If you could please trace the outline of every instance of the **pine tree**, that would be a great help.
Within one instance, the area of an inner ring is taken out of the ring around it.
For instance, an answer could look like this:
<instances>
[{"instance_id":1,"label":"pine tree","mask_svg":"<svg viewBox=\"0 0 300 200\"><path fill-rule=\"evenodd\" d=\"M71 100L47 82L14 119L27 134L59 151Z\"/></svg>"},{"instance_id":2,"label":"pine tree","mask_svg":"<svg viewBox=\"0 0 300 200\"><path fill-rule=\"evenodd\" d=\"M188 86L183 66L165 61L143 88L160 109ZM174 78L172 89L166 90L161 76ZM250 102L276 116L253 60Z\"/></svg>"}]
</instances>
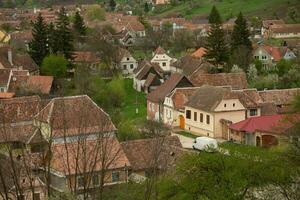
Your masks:
<instances>
[{"instance_id":1,"label":"pine tree","mask_svg":"<svg viewBox=\"0 0 300 200\"><path fill-rule=\"evenodd\" d=\"M216 7L214 5L210 13L209 18L208 20L210 24L217 24L215 23L220 24L222 23L221 17Z\"/></svg>"},{"instance_id":2,"label":"pine tree","mask_svg":"<svg viewBox=\"0 0 300 200\"><path fill-rule=\"evenodd\" d=\"M79 12L80 11L76 11L75 16L73 27L74 30L77 34L82 36L86 35L86 29L83 18L82 17Z\"/></svg>"},{"instance_id":3,"label":"pine tree","mask_svg":"<svg viewBox=\"0 0 300 200\"><path fill-rule=\"evenodd\" d=\"M69 19L67 15L64 7L62 7L59 12L58 17L58 19L56 23L56 40L58 45L57 47L58 53L60 53L64 55L66 59L72 59L72 52L74 48L73 45L73 39L70 28L70 24Z\"/></svg>"},{"instance_id":4,"label":"pine tree","mask_svg":"<svg viewBox=\"0 0 300 200\"><path fill-rule=\"evenodd\" d=\"M215 6L214 6L209 16L210 26L210 30L208 34L207 43L206 47L207 51L205 57L208 61L212 63L218 67L222 67L228 61L229 55L227 45L225 41L225 34L222 28L222 21L218 11Z\"/></svg>"},{"instance_id":5,"label":"pine tree","mask_svg":"<svg viewBox=\"0 0 300 200\"><path fill-rule=\"evenodd\" d=\"M109 5L112 11L114 11L116 7L116 2L114 0L110 0Z\"/></svg>"},{"instance_id":6,"label":"pine tree","mask_svg":"<svg viewBox=\"0 0 300 200\"><path fill-rule=\"evenodd\" d=\"M45 56L46 57L48 55L49 51L47 43L47 26L41 14L42 13L40 13L37 18L37 20L33 23L33 27L32 32L33 39L29 44L29 52L34 61L39 65L41 65L42 62Z\"/></svg>"},{"instance_id":7,"label":"pine tree","mask_svg":"<svg viewBox=\"0 0 300 200\"><path fill-rule=\"evenodd\" d=\"M245 18L243 16L241 12L240 12L237 19L236 19L234 27L232 34L231 49L232 51L238 47L241 46L243 46L250 50L252 50L252 44L249 38L250 37L250 33L247 26L247 22Z\"/></svg>"},{"instance_id":8,"label":"pine tree","mask_svg":"<svg viewBox=\"0 0 300 200\"><path fill-rule=\"evenodd\" d=\"M149 5L146 1L144 5L144 12L147 13L149 12Z\"/></svg>"},{"instance_id":9,"label":"pine tree","mask_svg":"<svg viewBox=\"0 0 300 200\"><path fill-rule=\"evenodd\" d=\"M48 46L50 54L56 54L58 51L57 33L57 32L53 23L52 22L48 25L47 29L48 35Z\"/></svg>"}]
</instances>

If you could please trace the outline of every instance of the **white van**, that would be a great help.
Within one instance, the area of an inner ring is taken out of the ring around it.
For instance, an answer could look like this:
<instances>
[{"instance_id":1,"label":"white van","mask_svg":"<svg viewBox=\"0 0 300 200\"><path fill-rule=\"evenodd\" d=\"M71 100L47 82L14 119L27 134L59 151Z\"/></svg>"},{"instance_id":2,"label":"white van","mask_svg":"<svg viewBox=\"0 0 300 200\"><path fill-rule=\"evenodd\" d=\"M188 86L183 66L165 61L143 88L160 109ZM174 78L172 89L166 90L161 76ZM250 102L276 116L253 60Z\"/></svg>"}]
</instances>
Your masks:
<instances>
[{"instance_id":1,"label":"white van","mask_svg":"<svg viewBox=\"0 0 300 200\"><path fill-rule=\"evenodd\" d=\"M218 146L217 140L212 138L206 137L202 136L204 137L197 137L194 142L193 147L193 149L201 150L202 151L207 151L211 152L212 151L217 150Z\"/></svg>"}]
</instances>

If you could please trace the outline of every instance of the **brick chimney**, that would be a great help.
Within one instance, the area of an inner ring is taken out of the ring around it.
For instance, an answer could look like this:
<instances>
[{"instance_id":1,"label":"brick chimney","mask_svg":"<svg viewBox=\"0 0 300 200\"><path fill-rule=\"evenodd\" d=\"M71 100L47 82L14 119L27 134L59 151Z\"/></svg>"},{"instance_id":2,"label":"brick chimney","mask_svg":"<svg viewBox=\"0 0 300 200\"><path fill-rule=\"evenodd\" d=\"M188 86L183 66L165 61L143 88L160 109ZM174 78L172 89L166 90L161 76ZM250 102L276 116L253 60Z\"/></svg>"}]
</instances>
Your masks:
<instances>
[{"instance_id":1,"label":"brick chimney","mask_svg":"<svg viewBox=\"0 0 300 200\"><path fill-rule=\"evenodd\" d=\"M12 58L13 60L12 55L12 49L10 48L8 48L8 60L11 65L12 67L13 65L13 63Z\"/></svg>"}]
</instances>

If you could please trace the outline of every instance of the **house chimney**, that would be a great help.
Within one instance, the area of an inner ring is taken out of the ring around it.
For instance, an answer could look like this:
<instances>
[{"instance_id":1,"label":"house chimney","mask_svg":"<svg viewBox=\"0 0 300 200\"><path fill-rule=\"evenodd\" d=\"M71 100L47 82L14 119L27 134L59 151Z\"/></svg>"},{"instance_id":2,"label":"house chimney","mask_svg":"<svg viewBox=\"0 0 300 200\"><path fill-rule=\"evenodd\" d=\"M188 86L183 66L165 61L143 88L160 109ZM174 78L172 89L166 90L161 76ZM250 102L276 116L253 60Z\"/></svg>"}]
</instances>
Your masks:
<instances>
[{"instance_id":1,"label":"house chimney","mask_svg":"<svg viewBox=\"0 0 300 200\"><path fill-rule=\"evenodd\" d=\"M12 66L13 66L12 57L12 50L10 47L8 50L8 60L11 65Z\"/></svg>"}]
</instances>

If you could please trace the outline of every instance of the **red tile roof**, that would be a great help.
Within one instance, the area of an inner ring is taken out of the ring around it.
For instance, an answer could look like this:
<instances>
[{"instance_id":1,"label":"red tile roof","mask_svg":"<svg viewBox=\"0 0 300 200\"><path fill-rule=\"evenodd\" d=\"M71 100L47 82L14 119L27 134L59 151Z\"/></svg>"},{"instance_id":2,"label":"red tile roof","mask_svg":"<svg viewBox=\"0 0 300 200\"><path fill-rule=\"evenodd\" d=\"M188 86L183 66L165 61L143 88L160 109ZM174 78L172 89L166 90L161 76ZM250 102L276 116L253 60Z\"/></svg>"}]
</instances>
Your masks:
<instances>
[{"instance_id":1,"label":"red tile roof","mask_svg":"<svg viewBox=\"0 0 300 200\"><path fill-rule=\"evenodd\" d=\"M83 140L78 142L58 144L53 144L51 148L52 148L53 158L52 156L51 168L65 175L79 174L91 172L97 172L103 169L109 170L124 168L125 166L130 167L130 164L118 140L114 137L101 137L101 138L90 140ZM104 164L106 166L101 166ZM101 160L104 159L104 162Z\"/></svg>"},{"instance_id":2,"label":"red tile roof","mask_svg":"<svg viewBox=\"0 0 300 200\"><path fill-rule=\"evenodd\" d=\"M163 48L159 46L160 47L156 47L158 48L154 51L154 54L165 54L166 52Z\"/></svg>"},{"instance_id":3,"label":"red tile roof","mask_svg":"<svg viewBox=\"0 0 300 200\"><path fill-rule=\"evenodd\" d=\"M191 54L191 56L198 58L202 58L206 53L206 49L202 47L200 47L200 48L196 50L196 51Z\"/></svg>"},{"instance_id":4,"label":"red tile roof","mask_svg":"<svg viewBox=\"0 0 300 200\"><path fill-rule=\"evenodd\" d=\"M73 51L73 56L74 60L72 61L77 62L82 62L95 63L100 61L100 59L96 54L96 53L88 51L75 51L74 53Z\"/></svg>"},{"instance_id":5,"label":"red tile roof","mask_svg":"<svg viewBox=\"0 0 300 200\"><path fill-rule=\"evenodd\" d=\"M0 99L7 99L11 98L15 96L15 93L7 92L1 92L0 95Z\"/></svg>"},{"instance_id":6,"label":"red tile roof","mask_svg":"<svg viewBox=\"0 0 300 200\"><path fill-rule=\"evenodd\" d=\"M286 115L267 115L269 116L264 116L252 117L237 123L232 124L230 125L230 129L238 131L253 133L257 131L260 131L269 133L280 134L287 129L292 127L292 125L286 121L285 122Z\"/></svg>"},{"instance_id":7,"label":"red tile roof","mask_svg":"<svg viewBox=\"0 0 300 200\"><path fill-rule=\"evenodd\" d=\"M277 47L265 45L263 45L262 48L266 51L273 57L274 61L278 62L279 61L282 59L288 50L288 48L286 47Z\"/></svg>"}]
</instances>

